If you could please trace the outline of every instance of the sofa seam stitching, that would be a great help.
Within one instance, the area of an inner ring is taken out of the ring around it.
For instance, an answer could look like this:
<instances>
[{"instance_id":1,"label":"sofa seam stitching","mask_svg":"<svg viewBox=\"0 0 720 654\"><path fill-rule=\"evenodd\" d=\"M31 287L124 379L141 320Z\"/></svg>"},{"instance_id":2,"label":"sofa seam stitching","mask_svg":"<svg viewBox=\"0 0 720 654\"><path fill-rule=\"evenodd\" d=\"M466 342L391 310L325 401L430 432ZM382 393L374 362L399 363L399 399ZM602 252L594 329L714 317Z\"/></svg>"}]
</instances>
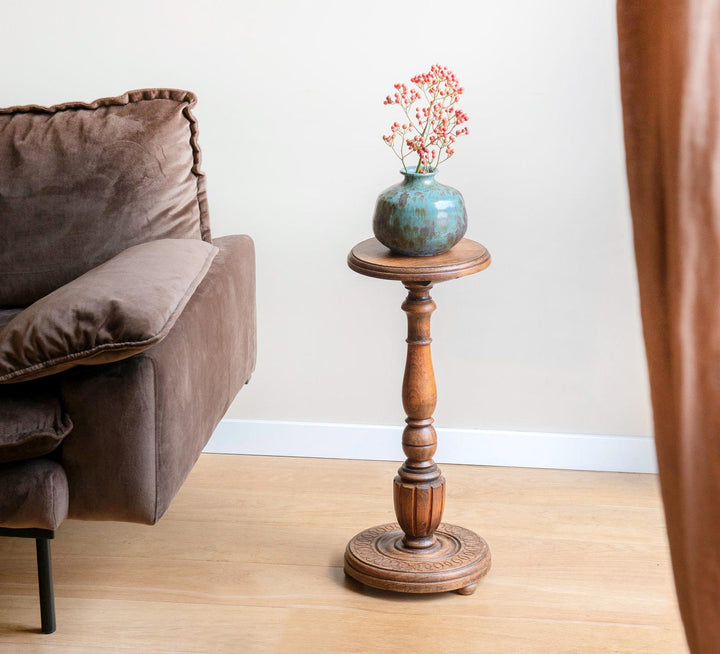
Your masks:
<instances>
[{"instance_id":1,"label":"sofa seam stitching","mask_svg":"<svg viewBox=\"0 0 720 654\"><path fill-rule=\"evenodd\" d=\"M53 531L57 527L57 523L58 523L56 511L55 493L55 489L54 485L51 485L51 503L52 519Z\"/></svg>"},{"instance_id":2,"label":"sofa seam stitching","mask_svg":"<svg viewBox=\"0 0 720 654\"><path fill-rule=\"evenodd\" d=\"M154 495L153 524L157 523L158 519L159 491L158 478L159 480L159 458L158 435L159 432L158 425L159 418L158 413L158 397L157 368L155 360L151 357L148 357L153 373L153 400L154 404L153 408L154 420L154 449L155 453L154 470L155 475L154 488Z\"/></svg>"}]
</instances>

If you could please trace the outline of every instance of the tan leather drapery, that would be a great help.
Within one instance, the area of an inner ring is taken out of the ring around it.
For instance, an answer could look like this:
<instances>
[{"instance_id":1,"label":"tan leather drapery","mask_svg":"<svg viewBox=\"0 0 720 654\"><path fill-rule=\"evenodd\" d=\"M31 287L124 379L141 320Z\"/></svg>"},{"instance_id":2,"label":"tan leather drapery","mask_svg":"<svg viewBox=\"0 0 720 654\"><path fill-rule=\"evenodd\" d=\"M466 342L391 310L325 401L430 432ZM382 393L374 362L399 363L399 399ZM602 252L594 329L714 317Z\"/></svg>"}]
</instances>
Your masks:
<instances>
[{"instance_id":1,"label":"tan leather drapery","mask_svg":"<svg viewBox=\"0 0 720 654\"><path fill-rule=\"evenodd\" d=\"M660 477L679 603L691 652L706 654L720 652L720 0L617 0L619 47L627 163L644 334L649 368Z\"/></svg>"}]
</instances>

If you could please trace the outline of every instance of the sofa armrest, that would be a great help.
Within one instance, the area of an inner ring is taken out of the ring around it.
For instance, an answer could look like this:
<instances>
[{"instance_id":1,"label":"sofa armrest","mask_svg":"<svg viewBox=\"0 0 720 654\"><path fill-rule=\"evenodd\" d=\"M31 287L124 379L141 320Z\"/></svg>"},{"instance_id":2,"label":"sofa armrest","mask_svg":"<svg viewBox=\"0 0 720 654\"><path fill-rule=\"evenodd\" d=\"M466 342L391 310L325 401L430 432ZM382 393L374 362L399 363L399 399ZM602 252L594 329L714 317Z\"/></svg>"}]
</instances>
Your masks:
<instances>
[{"instance_id":1,"label":"sofa armrest","mask_svg":"<svg viewBox=\"0 0 720 654\"><path fill-rule=\"evenodd\" d=\"M70 493L69 517L155 523L165 512L232 400L255 368L256 354L255 266L253 241L247 236L228 236L213 240L219 251L210 268L165 339L133 357L107 365L72 369L61 376L61 391L65 409L73 419L74 428L61 447L61 459L68 478Z\"/></svg>"},{"instance_id":2,"label":"sofa armrest","mask_svg":"<svg viewBox=\"0 0 720 654\"><path fill-rule=\"evenodd\" d=\"M0 331L0 383L16 383L54 374L78 365L98 365L126 358L150 347L166 336L208 270L218 249L200 239L160 239L139 244L129 248L37 301L13 317Z\"/></svg>"}]
</instances>

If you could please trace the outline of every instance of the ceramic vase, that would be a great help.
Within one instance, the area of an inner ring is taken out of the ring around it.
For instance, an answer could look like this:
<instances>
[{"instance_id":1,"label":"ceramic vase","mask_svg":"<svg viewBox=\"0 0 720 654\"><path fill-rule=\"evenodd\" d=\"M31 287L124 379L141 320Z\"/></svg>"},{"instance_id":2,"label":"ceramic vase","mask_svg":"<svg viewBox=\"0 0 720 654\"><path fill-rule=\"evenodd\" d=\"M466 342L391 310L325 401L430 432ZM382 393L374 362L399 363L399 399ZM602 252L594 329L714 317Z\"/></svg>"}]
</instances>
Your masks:
<instances>
[{"instance_id":1,"label":"ceramic vase","mask_svg":"<svg viewBox=\"0 0 720 654\"><path fill-rule=\"evenodd\" d=\"M463 238L467 228L467 217L464 200L459 191L435 181L436 172L420 173L402 170L403 181L383 191L377 199L373 221L373 231L378 240L396 254L411 256L430 256L440 254L449 250Z\"/></svg>"}]
</instances>

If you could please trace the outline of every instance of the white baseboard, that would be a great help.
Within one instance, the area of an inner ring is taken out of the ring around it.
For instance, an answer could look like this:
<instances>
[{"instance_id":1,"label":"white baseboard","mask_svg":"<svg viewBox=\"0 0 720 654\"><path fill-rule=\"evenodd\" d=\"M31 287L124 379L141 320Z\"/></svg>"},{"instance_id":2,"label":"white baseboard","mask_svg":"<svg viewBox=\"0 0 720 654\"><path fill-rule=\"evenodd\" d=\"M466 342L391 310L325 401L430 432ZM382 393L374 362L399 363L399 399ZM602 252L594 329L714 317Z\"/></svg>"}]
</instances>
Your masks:
<instances>
[{"instance_id":1,"label":"white baseboard","mask_svg":"<svg viewBox=\"0 0 720 654\"><path fill-rule=\"evenodd\" d=\"M653 438L645 436L613 436L462 429L438 429L439 446L435 460L440 463L625 472L656 473L657 469ZM223 419L203 451L213 453L401 461L404 457L401 447L401 428L385 426Z\"/></svg>"}]
</instances>

